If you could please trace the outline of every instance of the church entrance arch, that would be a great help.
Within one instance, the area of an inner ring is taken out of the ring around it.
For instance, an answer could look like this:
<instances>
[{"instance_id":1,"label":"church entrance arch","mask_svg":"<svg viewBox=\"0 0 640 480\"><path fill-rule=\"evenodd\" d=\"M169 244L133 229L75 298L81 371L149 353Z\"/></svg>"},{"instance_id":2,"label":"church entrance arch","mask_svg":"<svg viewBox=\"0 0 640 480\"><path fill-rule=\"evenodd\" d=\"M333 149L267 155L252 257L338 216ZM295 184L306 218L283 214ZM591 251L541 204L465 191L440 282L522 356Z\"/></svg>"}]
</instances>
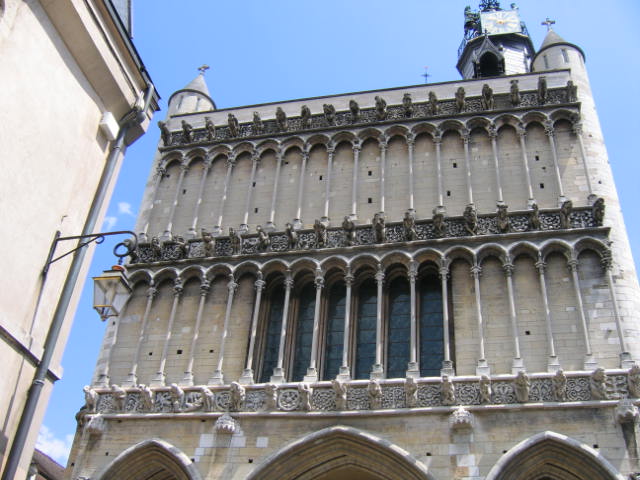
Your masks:
<instances>
[{"instance_id":1,"label":"church entrance arch","mask_svg":"<svg viewBox=\"0 0 640 480\"><path fill-rule=\"evenodd\" d=\"M592 448L569 437L554 432L546 431L525 440L511 449L496 463L487 476L486 480L625 480L616 470L602 455Z\"/></svg>"},{"instance_id":2,"label":"church entrance arch","mask_svg":"<svg viewBox=\"0 0 640 480\"><path fill-rule=\"evenodd\" d=\"M181 451L167 442L159 439L149 439L127 449L119 455L96 476L96 480L115 480L119 479L136 480L203 480L195 466L187 456Z\"/></svg>"},{"instance_id":3,"label":"church entrance arch","mask_svg":"<svg viewBox=\"0 0 640 480\"><path fill-rule=\"evenodd\" d=\"M399 447L374 435L351 427L341 426L333 426L319 431L293 442L267 457L246 479L249 480L435 480L428 472L426 466Z\"/></svg>"}]
</instances>

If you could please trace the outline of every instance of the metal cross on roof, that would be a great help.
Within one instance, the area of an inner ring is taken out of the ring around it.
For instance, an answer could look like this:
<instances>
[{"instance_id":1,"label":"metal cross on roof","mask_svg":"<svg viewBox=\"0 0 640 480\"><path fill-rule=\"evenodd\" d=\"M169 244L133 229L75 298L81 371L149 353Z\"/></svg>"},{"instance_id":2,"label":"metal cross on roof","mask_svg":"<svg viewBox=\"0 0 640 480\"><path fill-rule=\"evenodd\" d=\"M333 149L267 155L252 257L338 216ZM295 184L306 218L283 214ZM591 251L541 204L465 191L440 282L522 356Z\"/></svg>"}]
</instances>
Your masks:
<instances>
[{"instance_id":1,"label":"metal cross on roof","mask_svg":"<svg viewBox=\"0 0 640 480\"><path fill-rule=\"evenodd\" d=\"M204 75L204 74L210 67L208 65L204 64L202 66L198 67L198 69L200 72L200 73Z\"/></svg>"},{"instance_id":2,"label":"metal cross on roof","mask_svg":"<svg viewBox=\"0 0 640 480\"><path fill-rule=\"evenodd\" d=\"M424 67L425 71L422 75L422 78L423 76L425 80L425 84L428 83L428 79L431 75L428 72L428 66L426 66Z\"/></svg>"},{"instance_id":3,"label":"metal cross on roof","mask_svg":"<svg viewBox=\"0 0 640 480\"><path fill-rule=\"evenodd\" d=\"M552 29L551 26L552 25L556 23L555 20L551 20L548 16L544 22L541 22L541 25L545 25L547 27L547 31L549 31Z\"/></svg>"}]
</instances>

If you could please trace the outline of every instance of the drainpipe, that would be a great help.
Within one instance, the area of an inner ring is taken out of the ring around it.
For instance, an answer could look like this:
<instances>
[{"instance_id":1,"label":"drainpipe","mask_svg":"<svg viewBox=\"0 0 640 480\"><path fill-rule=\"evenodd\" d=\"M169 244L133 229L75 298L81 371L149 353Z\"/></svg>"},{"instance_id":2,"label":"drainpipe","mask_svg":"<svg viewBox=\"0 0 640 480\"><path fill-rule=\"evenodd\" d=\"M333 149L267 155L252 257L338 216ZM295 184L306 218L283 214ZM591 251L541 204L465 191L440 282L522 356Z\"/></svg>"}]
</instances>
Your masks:
<instances>
[{"instance_id":1,"label":"drainpipe","mask_svg":"<svg viewBox=\"0 0 640 480\"><path fill-rule=\"evenodd\" d=\"M74 289L78 279L86 252L86 246L79 248L74 254L45 342L42 358L38 364L12 444L2 476L2 480L14 480L37 406L63 323ZM119 133L112 145L108 156L91 206L81 235L88 235L93 233L101 210L120 154L126 152L125 136L131 126L141 123L153 97L154 89L153 84L148 83L145 95L143 108L135 106L121 119Z\"/></svg>"}]
</instances>

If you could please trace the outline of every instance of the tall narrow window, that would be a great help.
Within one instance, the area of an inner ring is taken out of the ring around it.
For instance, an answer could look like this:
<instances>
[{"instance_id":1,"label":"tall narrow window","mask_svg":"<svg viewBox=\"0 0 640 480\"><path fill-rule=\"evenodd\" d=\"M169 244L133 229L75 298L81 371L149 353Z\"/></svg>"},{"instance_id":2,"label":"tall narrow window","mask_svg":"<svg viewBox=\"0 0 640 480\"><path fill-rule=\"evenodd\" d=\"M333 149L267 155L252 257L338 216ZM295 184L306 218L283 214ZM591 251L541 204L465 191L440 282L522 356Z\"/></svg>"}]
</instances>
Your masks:
<instances>
[{"instance_id":1,"label":"tall narrow window","mask_svg":"<svg viewBox=\"0 0 640 480\"><path fill-rule=\"evenodd\" d=\"M284 300L284 287L278 286L270 295L269 307L266 330L264 340L264 348L263 359L259 381L261 383L268 382L277 364L278 352L280 338Z\"/></svg>"},{"instance_id":2,"label":"tall narrow window","mask_svg":"<svg viewBox=\"0 0 640 480\"><path fill-rule=\"evenodd\" d=\"M293 359L291 381L302 381L310 364L313 333L314 314L315 304L315 287L313 283L309 283L302 290L299 297L299 303L297 321L295 327L295 343L293 351Z\"/></svg>"},{"instance_id":3,"label":"tall narrow window","mask_svg":"<svg viewBox=\"0 0 640 480\"><path fill-rule=\"evenodd\" d=\"M388 326L387 341L387 378L404 378L409 360L410 334L410 298L408 281L402 277L398 277L391 284L389 290Z\"/></svg>"},{"instance_id":4,"label":"tall narrow window","mask_svg":"<svg viewBox=\"0 0 640 480\"><path fill-rule=\"evenodd\" d=\"M427 276L420 283L420 310L419 314L420 364L420 376L439 376L444 356L443 329L443 316L441 284L438 278L434 276Z\"/></svg>"},{"instance_id":5,"label":"tall narrow window","mask_svg":"<svg viewBox=\"0 0 640 480\"><path fill-rule=\"evenodd\" d=\"M354 374L356 379L363 379L368 378L375 360L376 336L376 318L377 296L376 286L373 280L367 280L360 286L358 294L359 299L358 306L358 316L356 329L355 362Z\"/></svg>"},{"instance_id":6,"label":"tall narrow window","mask_svg":"<svg viewBox=\"0 0 640 480\"><path fill-rule=\"evenodd\" d=\"M345 301L346 292L344 284L336 284L330 290L328 307L325 339L324 370L322 378L325 380L335 379L339 372L339 368L342 362L344 329Z\"/></svg>"}]
</instances>

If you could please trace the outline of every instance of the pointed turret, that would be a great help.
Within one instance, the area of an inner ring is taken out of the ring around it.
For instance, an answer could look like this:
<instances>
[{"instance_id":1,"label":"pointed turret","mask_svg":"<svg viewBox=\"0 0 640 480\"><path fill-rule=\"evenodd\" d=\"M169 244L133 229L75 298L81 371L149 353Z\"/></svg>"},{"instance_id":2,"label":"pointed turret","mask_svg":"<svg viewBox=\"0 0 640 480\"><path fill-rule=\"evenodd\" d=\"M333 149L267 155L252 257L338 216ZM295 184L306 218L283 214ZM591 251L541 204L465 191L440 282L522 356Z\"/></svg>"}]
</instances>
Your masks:
<instances>
[{"instance_id":1,"label":"pointed turret","mask_svg":"<svg viewBox=\"0 0 640 480\"><path fill-rule=\"evenodd\" d=\"M531 70L538 71L562 68L569 68L571 63L571 57L576 56L576 61L580 56L583 63L585 59L585 55L581 48L576 45L566 41L554 30L550 26L549 19L542 24L547 24L549 29L538 51L534 57Z\"/></svg>"},{"instance_id":2,"label":"pointed turret","mask_svg":"<svg viewBox=\"0 0 640 480\"><path fill-rule=\"evenodd\" d=\"M200 67L200 72L192 81L183 88L173 93L169 99L168 117L176 114L180 114L200 112L214 110L217 108L214 101L210 96L209 90L204 77L204 73L205 67Z\"/></svg>"}]
</instances>

